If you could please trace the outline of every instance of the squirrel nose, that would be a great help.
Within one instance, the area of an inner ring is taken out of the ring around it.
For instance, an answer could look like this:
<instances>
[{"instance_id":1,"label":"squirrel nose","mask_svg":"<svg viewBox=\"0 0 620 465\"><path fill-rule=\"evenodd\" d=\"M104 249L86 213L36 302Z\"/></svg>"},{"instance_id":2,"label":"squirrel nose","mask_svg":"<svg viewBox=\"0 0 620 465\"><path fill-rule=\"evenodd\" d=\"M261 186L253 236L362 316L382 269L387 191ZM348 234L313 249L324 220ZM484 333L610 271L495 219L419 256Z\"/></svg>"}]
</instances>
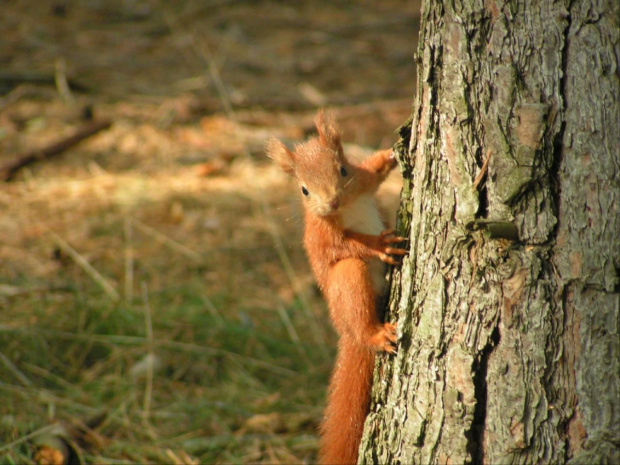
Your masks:
<instances>
[{"instance_id":1,"label":"squirrel nose","mask_svg":"<svg viewBox=\"0 0 620 465\"><path fill-rule=\"evenodd\" d=\"M329 202L329 204L330 208L334 210L338 209L339 205L339 199L337 198L334 199Z\"/></svg>"}]
</instances>

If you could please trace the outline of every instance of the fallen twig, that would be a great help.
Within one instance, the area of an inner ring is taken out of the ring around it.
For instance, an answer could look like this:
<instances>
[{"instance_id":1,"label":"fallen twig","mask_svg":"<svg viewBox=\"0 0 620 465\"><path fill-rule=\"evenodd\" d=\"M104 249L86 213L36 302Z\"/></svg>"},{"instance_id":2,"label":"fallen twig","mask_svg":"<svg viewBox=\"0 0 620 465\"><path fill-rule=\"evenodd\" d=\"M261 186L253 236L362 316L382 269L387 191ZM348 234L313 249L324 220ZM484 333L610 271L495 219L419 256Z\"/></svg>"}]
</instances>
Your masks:
<instances>
[{"instance_id":1,"label":"fallen twig","mask_svg":"<svg viewBox=\"0 0 620 465\"><path fill-rule=\"evenodd\" d=\"M43 148L30 151L15 157L15 159L0 168L0 181L9 181L22 168L36 161L47 159L60 154L85 139L111 126L111 121L104 120L90 123L80 128L72 135Z\"/></svg>"}]
</instances>

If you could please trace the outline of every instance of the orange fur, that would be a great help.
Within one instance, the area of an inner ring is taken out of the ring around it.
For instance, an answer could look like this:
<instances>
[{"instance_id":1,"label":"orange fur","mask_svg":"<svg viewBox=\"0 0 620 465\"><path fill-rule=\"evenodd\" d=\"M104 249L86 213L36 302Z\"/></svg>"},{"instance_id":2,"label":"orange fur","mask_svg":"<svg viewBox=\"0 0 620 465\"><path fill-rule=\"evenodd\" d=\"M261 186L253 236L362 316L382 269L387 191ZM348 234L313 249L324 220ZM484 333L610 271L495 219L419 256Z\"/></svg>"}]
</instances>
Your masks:
<instances>
[{"instance_id":1,"label":"orange fur","mask_svg":"<svg viewBox=\"0 0 620 465\"><path fill-rule=\"evenodd\" d=\"M392 236L394 230L384 230L373 194L397 163L389 150L379 151L359 164L352 163L344 156L339 133L331 115L320 112L315 120L319 136L299 145L293 153L276 139L269 140L266 153L285 171L296 179L303 193L305 212L304 246L318 284L326 299L333 324L339 334L338 354L330 385L324 420L321 429L321 442L320 461L325 464L347 464L356 462L365 418L367 414L375 351L395 352L396 330L394 325L379 322L377 305L382 289L383 278L379 260L393 265L398 262L393 256L403 255L405 250L392 246L404 238Z\"/></svg>"},{"instance_id":2,"label":"orange fur","mask_svg":"<svg viewBox=\"0 0 620 465\"><path fill-rule=\"evenodd\" d=\"M320 456L320 462L324 464L353 464L357 462L358 450L363 429L364 421L368 411L374 361L374 354L365 348L344 342L347 340L342 337L339 342L338 354L329 389L325 418L321 426L321 434L322 438Z\"/></svg>"}]
</instances>

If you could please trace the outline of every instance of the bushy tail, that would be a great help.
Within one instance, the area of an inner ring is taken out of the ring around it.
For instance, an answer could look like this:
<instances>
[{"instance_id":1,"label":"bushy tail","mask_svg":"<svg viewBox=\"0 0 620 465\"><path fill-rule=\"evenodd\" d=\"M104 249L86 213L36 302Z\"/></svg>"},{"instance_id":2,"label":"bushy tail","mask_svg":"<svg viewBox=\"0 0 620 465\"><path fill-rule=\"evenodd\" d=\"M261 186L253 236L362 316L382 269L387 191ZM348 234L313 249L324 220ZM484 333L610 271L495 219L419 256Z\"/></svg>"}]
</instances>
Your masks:
<instances>
[{"instance_id":1,"label":"bushy tail","mask_svg":"<svg viewBox=\"0 0 620 465\"><path fill-rule=\"evenodd\" d=\"M358 450L362 434L364 422L368 412L374 363L374 354L370 349L351 343L345 336L340 338L337 359L330 384L326 409L323 423L321 427L321 449L319 455L320 463L325 465L340 464L353 464L357 462Z\"/></svg>"}]
</instances>

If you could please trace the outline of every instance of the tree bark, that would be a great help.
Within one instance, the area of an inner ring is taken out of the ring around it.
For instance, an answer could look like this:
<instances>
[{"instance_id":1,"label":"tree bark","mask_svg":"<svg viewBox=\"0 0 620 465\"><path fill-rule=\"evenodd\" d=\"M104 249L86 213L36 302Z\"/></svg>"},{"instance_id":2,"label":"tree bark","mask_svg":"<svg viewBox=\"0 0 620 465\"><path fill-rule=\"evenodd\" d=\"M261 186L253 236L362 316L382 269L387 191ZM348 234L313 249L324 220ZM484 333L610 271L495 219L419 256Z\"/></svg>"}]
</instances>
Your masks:
<instances>
[{"instance_id":1,"label":"tree bark","mask_svg":"<svg viewBox=\"0 0 620 465\"><path fill-rule=\"evenodd\" d=\"M401 128L400 161L405 180L400 215L401 231L410 238L410 255L393 274L388 319L399 324L400 338L398 355L378 357L372 403L360 449L359 463L584 463L620 463L619 271L620 267L620 84L618 61L620 56L619 9L617 1L479 0L468 2L426 0L422 5L417 95L411 122Z\"/></svg>"}]
</instances>

